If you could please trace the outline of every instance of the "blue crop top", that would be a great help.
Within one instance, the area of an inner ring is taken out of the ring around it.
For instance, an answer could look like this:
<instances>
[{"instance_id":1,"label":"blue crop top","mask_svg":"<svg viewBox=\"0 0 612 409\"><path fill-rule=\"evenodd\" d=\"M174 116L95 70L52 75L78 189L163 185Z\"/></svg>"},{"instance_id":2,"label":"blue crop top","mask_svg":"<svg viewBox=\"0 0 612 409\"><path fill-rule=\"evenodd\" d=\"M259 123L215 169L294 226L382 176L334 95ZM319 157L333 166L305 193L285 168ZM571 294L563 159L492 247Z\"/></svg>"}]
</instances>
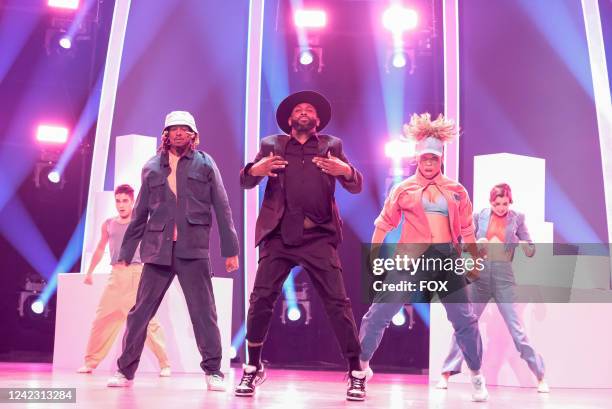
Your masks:
<instances>
[{"instance_id":1,"label":"blue crop top","mask_svg":"<svg viewBox=\"0 0 612 409\"><path fill-rule=\"evenodd\" d=\"M423 196L422 199L422 205L425 213L429 213L440 214L448 217L449 213L448 212L448 204L445 197L441 193L435 201L431 202L427 197Z\"/></svg>"}]
</instances>

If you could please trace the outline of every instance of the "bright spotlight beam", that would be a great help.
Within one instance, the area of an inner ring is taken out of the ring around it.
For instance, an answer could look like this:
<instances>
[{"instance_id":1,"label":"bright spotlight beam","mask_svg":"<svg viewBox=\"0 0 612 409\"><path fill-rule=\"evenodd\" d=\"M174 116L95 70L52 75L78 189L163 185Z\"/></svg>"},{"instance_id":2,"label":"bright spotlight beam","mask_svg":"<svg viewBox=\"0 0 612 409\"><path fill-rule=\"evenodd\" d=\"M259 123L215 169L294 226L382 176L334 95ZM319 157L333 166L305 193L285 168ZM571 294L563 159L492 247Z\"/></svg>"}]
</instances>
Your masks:
<instances>
[{"instance_id":1,"label":"bright spotlight beam","mask_svg":"<svg viewBox=\"0 0 612 409\"><path fill-rule=\"evenodd\" d=\"M64 36L59 40L59 44L62 48L67 50L71 48L72 46L72 42L70 38L66 36Z\"/></svg>"},{"instance_id":2,"label":"bright spotlight beam","mask_svg":"<svg viewBox=\"0 0 612 409\"><path fill-rule=\"evenodd\" d=\"M418 13L414 10L395 5L389 8L382 14L383 26L394 33L399 33L417 28L418 20Z\"/></svg>"},{"instance_id":3,"label":"bright spotlight beam","mask_svg":"<svg viewBox=\"0 0 612 409\"><path fill-rule=\"evenodd\" d=\"M322 28L326 26L327 22L327 16L325 11L321 10L311 10L301 9L295 11L294 16L294 23L296 27L303 28Z\"/></svg>"},{"instance_id":4,"label":"bright spotlight beam","mask_svg":"<svg viewBox=\"0 0 612 409\"><path fill-rule=\"evenodd\" d=\"M63 127L59 126L47 125L39 125L37 129L36 139L40 142L47 143L63 144L67 142L68 138L68 128Z\"/></svg>"},{"instance_id":5,"label":"bright spotlight beam","mask_svg":"<svg viewBox=\"0 0 612 409\"><path fill-rule=\"evenodd\" d=\"M48 180L52 183L56 184L60 182L61 178L61 177L60 173L56 170L52 170L47 176Z\"/></svg>"},{"instance_id":6,"label":"bright spotlight beam","mask_svg":"<svg viewBox=\"0 0 612 409\"><path fill-rule=\"evenodd\" d=\"M401 326L405 324L406 320L406 318L403 312L403 310L402 308L392 319L392 323L396 326Z\"/></svg>"},{"instance_id":7,"label":"bright spotlight beam","mask_svg":"<svg viewBox=\"0 0 612 409\"><path fill-rule=\"evenodd\" d=\"M288 319L291 321L298 321L301 317L301 313L299 309L297 308L290 308L288 312Z\"/></svg>"},{"instance_id":8,"label":"bright spotlight beam","mask_svg":"<svg viewBox=\"0 0 612 409\"><path fill-rule=\"evenodd\" d=\"M44 305L42 301L38 300L31 304L31 310L36 314L42 314L44 310Z\"/></svg>"},{"instance_id":9,"label":"bright spotlight beam","mask_svg":"<svg viewBox=\"0 0 612 409\"><path fill-rule=\"evenodd\" d=\"M71 10L77 10L79 6L79 0L48 0L48 6L52 8L55 8Z\"/></svg>"},{"instance_id":10,"label":"bright spotlight beam","mask_svg":"<svg viewBox=\"0 0 612 409\"><path fill-rule=\"evenodd\" d=\"M312 64L314 60L314 56L310 50L305 50L300 52L299 60L300 64L304 65L308 65Z\"/></svg>"}]
</instances>

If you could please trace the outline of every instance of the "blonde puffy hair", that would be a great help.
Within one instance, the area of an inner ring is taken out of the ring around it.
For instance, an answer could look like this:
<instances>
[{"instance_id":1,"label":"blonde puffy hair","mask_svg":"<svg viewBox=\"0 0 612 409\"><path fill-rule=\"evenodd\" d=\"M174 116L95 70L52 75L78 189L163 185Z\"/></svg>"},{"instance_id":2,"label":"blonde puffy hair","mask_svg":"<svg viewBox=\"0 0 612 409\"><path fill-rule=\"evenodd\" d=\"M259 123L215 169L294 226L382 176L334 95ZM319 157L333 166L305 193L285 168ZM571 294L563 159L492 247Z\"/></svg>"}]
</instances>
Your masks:
<instances>
[{"instance_id":1,"label":"blonde puffy hair","mask_svg":"<svg viewBox=\"0 0 612 409\"><path fill-rule=\"evenodd\" d=\"M443 114L439 114L437 118L433 121L431 120L431 116L428 112L421 114L412 114L409 124L404 124L403 129L404 136L417 142L427 137L434 137L445 143L453 140L458 133L458 129L453 121L445 118Z\"/></svg>"}]
</instances>

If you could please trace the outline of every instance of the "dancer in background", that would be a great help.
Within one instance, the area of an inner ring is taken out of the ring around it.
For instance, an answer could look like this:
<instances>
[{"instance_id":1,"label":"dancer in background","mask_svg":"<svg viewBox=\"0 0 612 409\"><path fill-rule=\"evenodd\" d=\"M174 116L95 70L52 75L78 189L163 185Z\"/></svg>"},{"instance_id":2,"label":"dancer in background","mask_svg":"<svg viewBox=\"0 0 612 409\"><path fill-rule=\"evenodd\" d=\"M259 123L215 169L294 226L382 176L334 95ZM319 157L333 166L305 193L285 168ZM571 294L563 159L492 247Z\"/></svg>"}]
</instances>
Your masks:
<instances>
[{"instance_id":1,"label":"dancer in background","mask_svg":"<svg viewBox=\"0 0 612 409\"><path fill-rule=\"evenodd\" d=\"M441 171L444 144L456 135L455 124L440 115L435 121L431 120L429 112L421 115L413 115L409 124L404 126L406 136L415 140L418 164L417 173L395 186L385 201L384 207L376 220L372 239L373 255L375 259L387 234L404 220L398 247L407 250L412 258L423 257L427 260L457 260L464 244L474 259L478 257L475 241L472 217L472 205L466 190L461 184L444 176ZM438 295L445 308L449 320L453 326L458 344L472 373L473 396L473 401L486 401L488 397L484 376L480 372L482 356L482 344L476 317L471 310L466 287L467 279L455 271L431 270L421 269L414 274L423 280L440 280L448 282L448 293ZM362 319L360 330L362 367L367 371L368 379L373 375L369 363L394 315L408 302L429 302L431 295L427 292L408 293L403 300L388 293L380 293Z\"/></svg>"},{"instance_id":2,"label":"dancer in background","mask_svg":"<svg viewBox=\"0 0 612 409\"><path fill-rule=\"evenodd\" d=\"M471 284L471 290L474 312L479 319L489 300L493 299L506 324L518 352L538 380L537 391L541 393L549 393L549 388L545 380L545 368L543 359L533 348L526 335L515 305L515 281L512 265L515 248L520 245L526 257L532 257L535 253L535 247L530 237L523 214L510 209L513 200L510 186L504 182L493 187L490 193L490 208L486 208L474 215L475 233L483 251L487 256L487 260L478 280ZM436 387L440 389L447 389L449 377L460 372L463 360L463 356L454 336L450 351L443 365L442 376Z\"/></svg>"},{"instance_id":3,"label":"dancer in background","mask_svg":"<svg viewBox=\"0 0 612 409\"><path fill-rule=\"evenodd\" d=\"M134 191L131 186L125 184L117 187L114 192L115 204L118 213L117 217L106 220L102 225L101 236L93 256L85 278L84 283L89 285L93 284L93 272L101 260L107 244L109 245L112 269L97 309L88 340L83 366L76 371L80 373L91 373L107 355L124 323L130 310L135 305L136 295L142 272L142 266L138 248L130 265L118 262L119 252L127 227L131 220L134 201ZM146 343L158 359L160 368L160 376L165 377L171 376L171 369L165 349L164 336L163 330L156 318L152 318L147 328Z\"/></svg>"}]
</instances>

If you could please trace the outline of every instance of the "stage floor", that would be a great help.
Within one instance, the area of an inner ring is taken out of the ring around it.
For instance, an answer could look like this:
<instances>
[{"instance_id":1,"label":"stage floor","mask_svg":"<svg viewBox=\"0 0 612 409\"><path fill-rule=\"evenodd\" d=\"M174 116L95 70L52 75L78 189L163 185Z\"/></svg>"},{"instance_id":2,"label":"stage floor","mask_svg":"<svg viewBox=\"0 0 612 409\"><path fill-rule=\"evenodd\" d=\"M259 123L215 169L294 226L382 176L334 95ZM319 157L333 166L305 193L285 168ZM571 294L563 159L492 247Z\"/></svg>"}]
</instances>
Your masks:
<instances>
[{"instance_id":1,"label":"stage floor","mask_svg":"<svg viewBox=\"0 0 612 409\"><path fill-rule=\"evenodd\" d=\"M106 379L112 374L102 370L88 376L66 371L52 371L51 364L30 364L0 363L0 388L17 387L69 387L77 389L76 403L14 404L0 403L0 408L140 408L144 409L167 408L261 408L286 409L371 408L410 409L427 408L446 409L477 408L500 409L530 409L534 408L559 409L600 409L612 407L612 389L553 389L549 395L538 394L534 388L489 387L490 399L485 403L470 402L470 385L452 383L447 391L436 390L427 383L427 375L405 375L377 374L368 385L366 402L349 402L345 400L345 385L342 372L268 370L268 379L259 389L255 398L235 398L229 389L226 393L206 391L203 374L175 374L170 378L160 378L154 373L142 373L137 376L132 387L124 389L110 389L105 386ZM234 367L228 377L228 386L233 386L240 375L240 370Z\"/></svg>"}]
</instances>

